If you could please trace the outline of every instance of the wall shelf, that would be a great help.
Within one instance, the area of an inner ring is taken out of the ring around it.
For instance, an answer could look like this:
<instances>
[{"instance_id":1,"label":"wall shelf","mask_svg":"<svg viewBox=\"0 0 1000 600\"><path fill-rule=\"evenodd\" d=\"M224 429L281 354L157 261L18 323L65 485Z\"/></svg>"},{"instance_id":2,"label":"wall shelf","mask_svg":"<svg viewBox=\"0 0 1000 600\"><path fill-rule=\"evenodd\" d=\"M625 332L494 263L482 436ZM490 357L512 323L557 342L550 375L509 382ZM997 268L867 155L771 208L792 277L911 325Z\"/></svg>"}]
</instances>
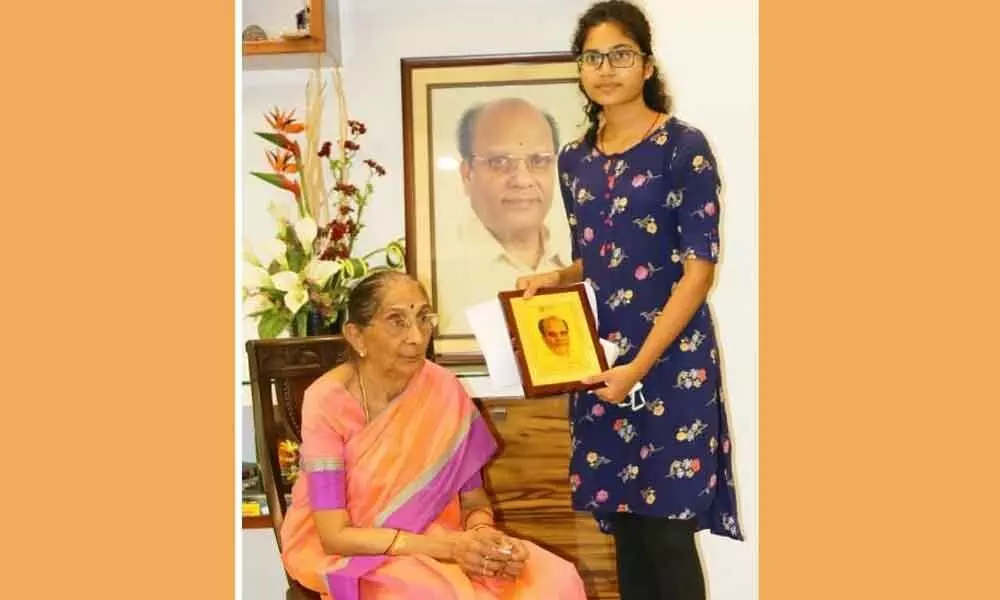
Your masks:
<instances>
[{"instance_id":1,"label":"wall shelf","mask_svg":"<svg viewBox=\"0 0 1000 600\"><path fill-rule=\"evenodd\" d=\"M325 0L310 0L310 37L297 39L272 39L261 41L243 41L243 56L285 54L301 54L324 53L327 49Z\"/></svg>"},{"instance_id":2,"label":"wall shelf","mask_svg":"<svg viewBox=\"0 0 1000 600\"><path fill-rule=\"evenodd\" d=\"M325 51L325 41L321 38L315 38L311 37L309 38L290 40L269 40L243 43L243 56L256 55L285 54L308 53L321 53Z\"/></svg>"},{"instance_id":3,"label":"wall shelf","mask_svg":"<svg viewBox=\"0 0 1000 600\"><path fill-rule=\"evenodd\" d=\"M253 516L242 516L242 529L268 529L272 528L272 523L269 515L257 515Z\"/></svg>"}]
</instances>

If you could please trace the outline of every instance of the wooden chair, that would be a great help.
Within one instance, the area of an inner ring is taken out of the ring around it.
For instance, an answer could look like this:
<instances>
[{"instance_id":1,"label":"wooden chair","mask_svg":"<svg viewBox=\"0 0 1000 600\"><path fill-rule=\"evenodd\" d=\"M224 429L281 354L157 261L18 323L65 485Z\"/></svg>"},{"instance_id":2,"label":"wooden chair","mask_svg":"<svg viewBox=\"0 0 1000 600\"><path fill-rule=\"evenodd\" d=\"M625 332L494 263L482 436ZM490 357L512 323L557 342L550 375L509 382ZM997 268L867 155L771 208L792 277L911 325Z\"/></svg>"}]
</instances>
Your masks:
<instances>
[{"instance_id":1,"label":"wooden chair","mask_svg":"<svg viewBox=\"0 0 1000 600\"><path fill-rule=\"evenodd\" d=\"M257 456L269 513L279 550L281 551L280 529L287 510L291 484L283 477L279 460L279 446L285 439L301 444L301 420L304 391L319 376L346 360L349 346L342 336L315 336L315 337L258 340L248 340L246 347L248 355ZM300 585L286 573L289 585L285 600L319 600L320 595Z\"/></svg>"}]
</instances>

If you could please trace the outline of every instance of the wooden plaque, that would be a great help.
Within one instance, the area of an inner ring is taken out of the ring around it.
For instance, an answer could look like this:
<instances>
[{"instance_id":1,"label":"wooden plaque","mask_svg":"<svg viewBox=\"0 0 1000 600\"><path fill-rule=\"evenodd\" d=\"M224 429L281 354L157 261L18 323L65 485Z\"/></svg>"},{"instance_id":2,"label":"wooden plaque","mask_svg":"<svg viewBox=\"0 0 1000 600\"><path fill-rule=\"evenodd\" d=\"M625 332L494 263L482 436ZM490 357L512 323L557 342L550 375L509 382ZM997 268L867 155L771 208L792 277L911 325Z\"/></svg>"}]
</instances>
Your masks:
<instances>
[{"instance_id":1,"label":"wooden plaque","mask_svg":"<svg viewBox=\"0 0 1000 600\"><path fill-rule=\"evenodd\" d=\"M583 378L599 374L609 368L597 334L596 322L582 284L561 287L539 289L532 298L524 300L522 291L505 291L497 294L502 306L515 355L520 371L523 389L526 397L538 397L603 387L603 383L584 385Z\"/></svg>"}]
</instances>

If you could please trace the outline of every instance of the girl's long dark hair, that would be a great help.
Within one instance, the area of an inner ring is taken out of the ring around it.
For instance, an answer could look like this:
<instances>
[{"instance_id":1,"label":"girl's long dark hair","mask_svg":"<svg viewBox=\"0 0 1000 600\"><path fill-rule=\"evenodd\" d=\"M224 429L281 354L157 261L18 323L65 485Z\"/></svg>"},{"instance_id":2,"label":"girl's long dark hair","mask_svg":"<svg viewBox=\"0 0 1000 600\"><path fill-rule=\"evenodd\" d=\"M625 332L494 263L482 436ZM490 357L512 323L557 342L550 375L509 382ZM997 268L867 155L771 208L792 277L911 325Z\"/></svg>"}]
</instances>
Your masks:
<instances>
[{"instance_id":1,"label":"girl's long dark hair","mask_svg":"<svg viewBox=\"0 0 1000 600\"><path fill-rule=\"evenodd\" d=\"M591 29L604 23L612 22L621 27L625 34L635 42L646 56L644 60L653 61L653 75L644 82L642 93L645 104L651 109L669 115L672 108L672 99L652 56L652 37L650 24L642 10L633 4L624 0L606 0L593 4L580 18L572 41L572 53L578 57L582 52L585 39ZM592 146L596 146L599 117L603 107L588 98L584 109L590 124L584 138ZM579 87L586 97L582 82Z\"/></svg>"}]
</instances>

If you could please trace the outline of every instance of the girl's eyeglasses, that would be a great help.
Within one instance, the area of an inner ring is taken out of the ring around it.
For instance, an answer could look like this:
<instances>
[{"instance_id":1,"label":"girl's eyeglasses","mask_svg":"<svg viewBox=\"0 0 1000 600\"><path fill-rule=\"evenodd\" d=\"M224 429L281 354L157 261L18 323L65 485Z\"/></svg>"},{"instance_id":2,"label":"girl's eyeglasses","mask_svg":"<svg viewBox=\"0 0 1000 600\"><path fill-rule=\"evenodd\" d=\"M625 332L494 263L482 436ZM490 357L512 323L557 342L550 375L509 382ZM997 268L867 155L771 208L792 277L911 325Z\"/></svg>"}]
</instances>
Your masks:
<instances>
[{"instance_id":1,"label":"girl's eyeglasses","mask_svg":"<svg viewBox=\"0 0 1000 600\"><path fill-rule=\"evenodd\" d=\"M634 65L637 57L645 57L647 54L628 48L618 48L605 53L596 51L586 51L580 54L577 59L578 63L583 67L595 70L600 69L606 59L613 68L628 68Z\"/></svg>"}]
</instances>

